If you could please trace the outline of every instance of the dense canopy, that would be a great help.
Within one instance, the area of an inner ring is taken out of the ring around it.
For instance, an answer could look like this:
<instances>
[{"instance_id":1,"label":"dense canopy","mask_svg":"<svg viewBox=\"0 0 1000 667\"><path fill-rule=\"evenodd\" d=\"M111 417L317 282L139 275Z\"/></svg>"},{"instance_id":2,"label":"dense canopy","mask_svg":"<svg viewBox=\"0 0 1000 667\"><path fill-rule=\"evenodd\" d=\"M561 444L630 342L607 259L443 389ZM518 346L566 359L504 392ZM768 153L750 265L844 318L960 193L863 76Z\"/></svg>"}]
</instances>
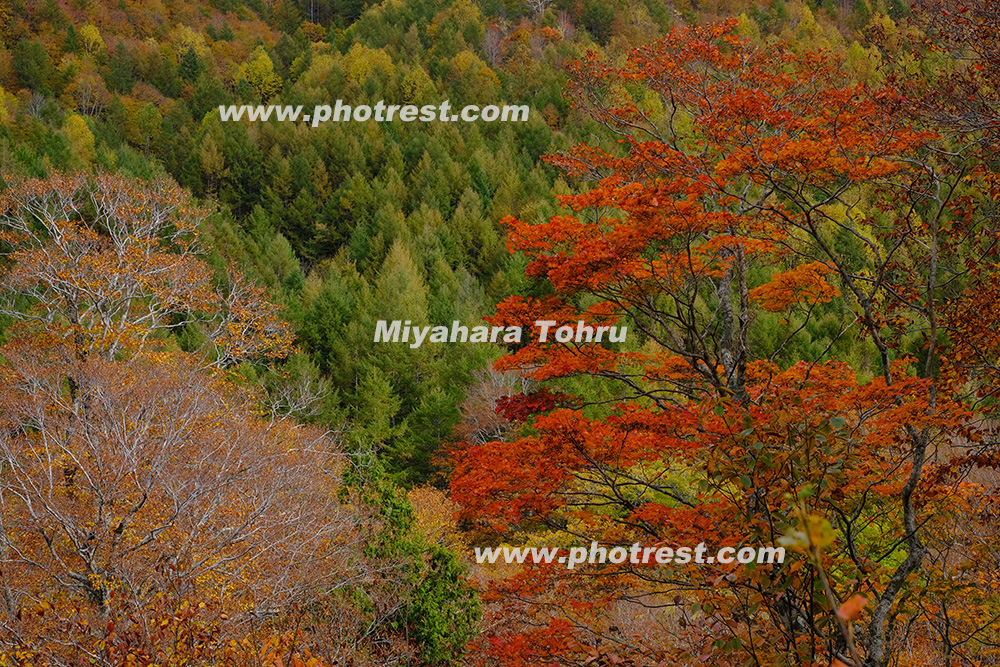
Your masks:
<instances>
[{"instance_id":1,"label":"dense canopy","mask_svg":"<svg viewBox=\"0 0 1000 667\"><path fill-rule=\"evenodd\" d=\"M855 667L994 665L1000 656L1000 602L996 418L1000 316L1000 161L1000 11L994 2L831 0L117 0L0 0L0 665L544 666L679 665ZM229 120L220 107L283 105L311 110L340 101L350 105L526 105L529 119L462 122ZM479 557L492 548L632 548L783 554L782 560L560 561Z\"/></svg>"}]
</instances>

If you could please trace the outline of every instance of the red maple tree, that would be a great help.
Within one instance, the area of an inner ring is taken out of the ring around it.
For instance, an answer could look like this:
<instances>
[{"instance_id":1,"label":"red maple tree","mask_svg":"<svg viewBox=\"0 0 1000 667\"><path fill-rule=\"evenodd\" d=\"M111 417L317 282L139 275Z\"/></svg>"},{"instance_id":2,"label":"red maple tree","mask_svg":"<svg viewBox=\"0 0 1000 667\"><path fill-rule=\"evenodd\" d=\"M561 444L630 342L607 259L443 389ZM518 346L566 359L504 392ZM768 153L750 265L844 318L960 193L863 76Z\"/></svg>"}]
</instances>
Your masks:
<instances>
[{"instance_id":1,"label":"red maple tree","mask_svg":"<svg viewBox=\"0 0 1000 667\"><path fill-rule=\"evenodd\" d=\"M505 619L481 641L482 664L795 665L978 664L996 652L995 573L976 566L998 538L989 525L996 499L976 469L993 464L995 448L964 391L971 376L946 355L959 303L969 303L985 280L996 231L976 192L993 172L951 159L952 150L934 125L915 121L906 98L891 87L876 89L845 82L836 61L825 54L766 53L735 36L734 23L678 30L662 41L635 49L619 64L593 53L571 66L573 102L617 135L620 147L580 146L549 161L591 184L588 191L559 198L568 213L537 223L508 219L508 248L528 256L527 275L550 286L551 297L504 300L492 323L528 327L536 320L628 325L632 344L535 341L503 357L497 365L565 389L591 377L595 388L534 419L518 439L464 448L457 459L451 491L484 539L557 544L649 545L784 546L789 555L783 564L600 564L580 567L524 566L512 577L494 581L488 595ZM810 358L788 359L782 352L821 322L833 325L826 347ZM853 366L832 354L854 350Z\"/></svg>"}]
</instances>

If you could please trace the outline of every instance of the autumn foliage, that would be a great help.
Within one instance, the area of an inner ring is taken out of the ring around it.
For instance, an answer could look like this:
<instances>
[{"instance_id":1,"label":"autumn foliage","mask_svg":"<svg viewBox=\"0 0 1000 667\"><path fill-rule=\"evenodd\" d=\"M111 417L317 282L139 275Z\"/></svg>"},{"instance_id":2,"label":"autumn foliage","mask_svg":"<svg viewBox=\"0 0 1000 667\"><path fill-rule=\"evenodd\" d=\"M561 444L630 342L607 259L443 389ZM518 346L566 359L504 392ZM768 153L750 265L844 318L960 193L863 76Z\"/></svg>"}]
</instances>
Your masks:
<instances>
[{"instance_id":1,"label":"autumn foliage","mask_svg":"<svg viewBox=\"0 0 1000 667\"><path fill-rule=\"evenodd\" d=\"M263 387L248 389L235 381L236 366L287 358L292 340L288 326L260 289L234 268L213 271L198 243L203 216L171 182L149 185L115 176L56 175L52 179L12 182L0 197L0 226L6 253L2 279L8 327L0 367L0 665L290 665L381 664L450 640L449 627L429 629L407 615L411 597L440 585L423 562L419 544L408 552L372 551L373 542L383 530L405 542L409 525L399 511L387 529L385 516L366 488L374 471L361 469L340 438L266 407L270 402ZM445 574L460 583L454 565ZM452 598L438 594L443 609Z\"/></svg>"},{"instance_id":2,"label":"autumn foliage","mask_svg":"<svg viewBox=\"0 0 1000 667\"><path fill-rule=\"evenodd\" d=\"M78 358L94 353L105 358L144 351L166 332L191 327L202 328L203 347L212 365L228 365L257 357L283 358L289 351L292 335L262 291L233 269L222 281L215 280L212 269L199 255L199 227L206 214L194 208L177 186L164 182L144 188L122 177L104 174L92 178L79 174L15 182L0 197L0 221L3 225L2 240L12 247L6 258L11 265L2 281L11 302L5 311L45 338L70 341ZM27 299L27 310L17 307Z\"/></svg>"},{"instance_id":3,"label":"autumn foliage","mask_svg":"<svg viewBox=\"0 0 1000 667\"><path fill-rule=\"evenodd\" d=\"M640 347L534 341L500 359L498 369L521 371L554 387L581 387L585 377L618 399L604 402L582 391L561 406L535 401L537 415L519 437L462 449L450 488L482 540L558 544L756 546L783 545L789 556L783 565L593 565L580 570L528 565L492 583L487 594L499 623L478 642L478 664L517 665L787 665L990 664L996 658L995 569L980 566L996 547L995 490L983 471L995 467L995 445L975 399L996 391L983 355L995 293L995 220L984 192L995 194L993 171L974 149L982 137L969 128L959 137L919 111L898 89L849 83L830 55L761 50L734 34L732 23L679 29L663 40L635 49L620 63L593 53L570 66L575 105L616 134L621 149L582 145L548 160L588 185L585 192L559 197L566 212L542 222L507 218L509 250L527 255L527 275L548 288L550 296L506 299L493 323L523 325L538 319L628 324L645 341ZM798 335L821 319L839 322L827 348L816 357L780 362ZM861 370L835 358L837 341L846 336L871 350L870 366Z\"/></svg>"},{"instance_id":4,"label":"autumn foliage","mask_svg":"<svg viewBox=\"0 0 1000 667\"><path fill-rule=\"evenodd\" d=\"M253 403L183 360L159 357L134 359L124 364L94 358L81 361L68 354L16 344L3 349L8 362L3 372L3 434L4 571L3 644L37 654L44 662L75 664L88 658L107 664L154 661L211 657L213 643L242 638L255 622L264 625L277 609L313 603L319 593L364 574L364 565L356 560L363 510L334 494L345 461L333 441L287 422L270 424L253 416ZM66 377L73 377L74 391L66 392Z\"/></svg>"},{"instance_id":5,"label":"autumn foliage","mask_svg":"<svg viewBox=\"0 0 1000 667\"><path fill-rule=\"evenodd\" d=\"M488 0L0 0L0 667L72 666L377 667L688 667L991 667L1000 662L1000 456L996 426L1000 379L1000 160L1000 3L990 0ZM782 547L784 563L584 564L568 567L471 562L475 546L589 546ZM523 122L330 122L221 120L220 105L311 105L345 103L528 105ZM375 321L475 326L483 318L525 330L517 345L373 343ZM537 319L629 330L615 342L533 341Z\"/></svg>"}]
</instances>

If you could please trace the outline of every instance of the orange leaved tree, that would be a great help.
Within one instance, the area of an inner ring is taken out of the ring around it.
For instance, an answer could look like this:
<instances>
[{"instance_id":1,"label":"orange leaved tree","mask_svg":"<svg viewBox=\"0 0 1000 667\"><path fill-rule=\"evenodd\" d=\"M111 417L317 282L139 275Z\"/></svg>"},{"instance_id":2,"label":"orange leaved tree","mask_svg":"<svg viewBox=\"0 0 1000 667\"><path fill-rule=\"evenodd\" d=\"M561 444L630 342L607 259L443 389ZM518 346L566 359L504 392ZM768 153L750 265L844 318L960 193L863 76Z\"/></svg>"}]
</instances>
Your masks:
<instances>
[{"instance_id":1,"label":"orange leaved tree","mask_svg":"<svg viewBox=\"0 0 1000 667\"><path fill-rule=\"evenodd\" d=\"M845 82L835 61L824 55L762 51L736 37L730 24L682 29L615 62L592 53L570 67L573 102L617 136L619 147L580 146L549 161L591 185L584 193L560 197L568 213L540 222L507 219L509 250L524 253L539 296L501 302L493 324L521 326L535 334L497 363L573 395L545 390L504 400L501 408L524 427L518 439L466 447L457 454L451 491L484 541L612 546L707 546L705 550L782 547L785 563L633 562L522 567L488 587L498 620L478 646L481 664L794 665L980 664L997 654L996 573L975 566L998 538L989 525L994 494L981 470L995 447L966 395L968 377L947 356L956 305L975 294L983 276L972 268L995 253L995 229L978 188L990 178L932 127L913 119L901 94ZM625 344L538 338L537 320L629 327Z\"/></svg>"},{"instance_id":2,"label":"orange leaved tree","mask_svg":"<svg viewBox=\"0 0 1000 667\"><path fill-rule=\"evenodd\" d=\"M120 354L140 352L169 332L197 326L211 365L228 365L248 359L287 356L291 340L291 333L263 292L233 268L221 285L214 279L212 270L200 255L199 228L206 214L193 206L175 184L164 181L148 187L118 175L57 175L45 180L34 179L12 182L0 196L0 239L9 245L4 257L9 265L0 282L6 301L0 310L46 339L71 342L79 359L94 353L110 360Z\"/></svg>"},{"instance_id":3,"label":"orange leaved tree","mask_svg":"<svg viewBox=\"0 0 1000 667\"><path fill-rule=\"evenodd\" d=\"M271 665L384 664L411 652L411 642L395 630L415 582L404 565L366 550L384 520L347 479L360 477L339 442L325 433L266 412L259 397L230 383L227 368L241 362L285 358L292 336L262 291L233 270L219 278L198 253L198 226L203 217L172 183L151 186L116 176L59 176L13 183L0 195L3 314L12 320L0 350L0 665ZM183 346L173 334L184 331L189 343Z\"/></svg>"},{"instance_id":4,"label":"orange leaved tree","mask_svg":"<svg viewBox=\"0 0 1000 667\"><path fill-rule=\"evenodd\" d=\"M254 401L181 359L164 357L115 362L94 358L81 361L59 351L17 343L3 347L0 434L2 525L0 651L28 651L44 664L124 664L129 653L144 661L174 664L217 655L220 643L261 631L261 642L272 624L282 625L297 607L322 605L337 589L375 578L360 555L365 511L336 493L345 461L336 442L287 421L272 423L256 418ZM335 620L346 629L338 641L352 641L346 615ZM207 637L178 640L178 634L197 628ZM198 615L189 625L174 621L186 609ZM68 391L65 378L74 377L74 391Z\"/></svg>"}]
</instances>

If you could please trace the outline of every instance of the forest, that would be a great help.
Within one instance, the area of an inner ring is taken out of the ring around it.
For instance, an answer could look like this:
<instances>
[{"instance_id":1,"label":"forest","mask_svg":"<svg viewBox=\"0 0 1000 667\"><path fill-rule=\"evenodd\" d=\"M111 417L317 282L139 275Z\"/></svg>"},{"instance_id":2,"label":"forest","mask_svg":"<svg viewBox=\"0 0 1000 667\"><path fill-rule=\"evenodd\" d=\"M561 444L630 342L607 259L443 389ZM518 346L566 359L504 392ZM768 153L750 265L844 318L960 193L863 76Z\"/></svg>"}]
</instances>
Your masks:
<instances>
[{"instance_id":1,"label":"forest","mask_svg":"<svg viewBox=\"0 0 1000 667\"><path fill-rule=\"evenodd\" d=\"M1000 659L1000 325L1000 3L990 0L411 0L0 0L0 667L669 667L990 667ZM351 105L526 105L528 120L454 122L224 120L227 105L329 106L339 100ZM783 550L781 562L543 562L478 558L484 549L582 546Z\"/></svg>"}]
</instances>

